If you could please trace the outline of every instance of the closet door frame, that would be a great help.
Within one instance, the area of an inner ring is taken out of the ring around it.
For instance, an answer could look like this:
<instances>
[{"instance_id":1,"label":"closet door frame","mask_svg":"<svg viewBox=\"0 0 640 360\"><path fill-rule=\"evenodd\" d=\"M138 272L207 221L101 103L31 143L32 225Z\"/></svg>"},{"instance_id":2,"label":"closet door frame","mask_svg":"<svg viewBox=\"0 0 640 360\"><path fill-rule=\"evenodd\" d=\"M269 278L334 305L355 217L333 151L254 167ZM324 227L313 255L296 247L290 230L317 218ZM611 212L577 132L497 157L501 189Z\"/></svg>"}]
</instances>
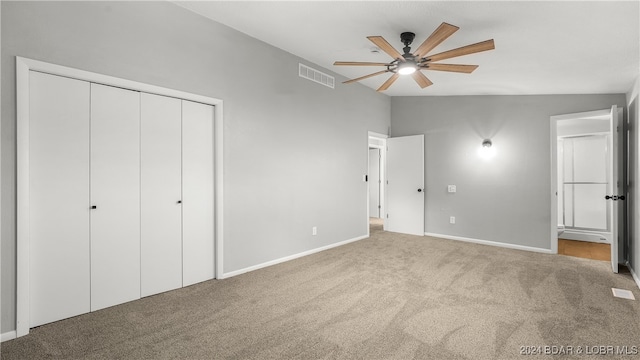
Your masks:
<instances>
[{"instance_id":1,"label":"closet door frame","mask_svg":"<svg viewBox=\"0 0 640 360\"><path fill-rule=\"evenodd\" d=\"M17 294L16 305L16 338L29 334L30 318L29 270L30 252L29 216L30 210L29 179L29 116L29 71L37 71L105 85L119 87L131 90L178 98L214 106L214 205L215 211L214 226L215 230L214 249L215 253L214 278L219 278L223 273L223 133L223 100L147 84L30 59L17 56L16 61L17 137L17 239L16 290Z\"/></svg>"}]
</instances>

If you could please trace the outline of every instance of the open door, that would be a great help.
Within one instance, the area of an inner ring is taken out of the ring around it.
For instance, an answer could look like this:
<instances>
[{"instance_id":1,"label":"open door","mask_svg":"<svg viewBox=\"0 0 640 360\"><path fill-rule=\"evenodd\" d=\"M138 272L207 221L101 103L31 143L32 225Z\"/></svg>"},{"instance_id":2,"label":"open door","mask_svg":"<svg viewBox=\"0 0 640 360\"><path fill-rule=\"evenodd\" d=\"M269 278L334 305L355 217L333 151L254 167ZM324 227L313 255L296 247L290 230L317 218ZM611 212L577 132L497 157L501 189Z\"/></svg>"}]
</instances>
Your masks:
<instances>
[{"instance_id":1,"label":"open door","mask_svg":"<svg viewBox=\"0 0 640 360\"><path fill-rule=\"evenodd\" d=\"M611 190L612 194L608 194L604 199L610 202L611 245L611 265L614 273L618 273L619 255L618 249L620 242L619 236L623 233L624 229L619 227L620 216L624 215L624 207L625 193L621 183L619 173L622 169L622 157L620 135L622 125L621 120L621 111L619 112L617 106L613 105L611 109L610 118L610 133L608 146L611 151L609 151L609 159L611 166Z\"/></svg>"},{"instance_id":2,"label":"open door","mask_svg":"<svg viewBox=\"0 0 640 360\"><path fill-rule=\"evenodd\" d=\"M424 135L387 138L387 209L385 217L385 229L389 231L424 236Z\"/></svg>"}]
</instances>

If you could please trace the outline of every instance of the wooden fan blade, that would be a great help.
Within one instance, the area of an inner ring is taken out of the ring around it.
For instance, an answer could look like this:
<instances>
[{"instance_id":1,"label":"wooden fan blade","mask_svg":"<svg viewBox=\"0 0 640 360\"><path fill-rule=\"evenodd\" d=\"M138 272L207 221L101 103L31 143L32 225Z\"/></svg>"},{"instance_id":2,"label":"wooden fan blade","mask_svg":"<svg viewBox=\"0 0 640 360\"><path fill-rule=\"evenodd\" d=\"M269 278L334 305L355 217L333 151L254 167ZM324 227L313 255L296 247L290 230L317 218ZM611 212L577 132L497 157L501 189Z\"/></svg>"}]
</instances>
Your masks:
<instances>
[{"instance_id":1,"label":"wooden fan blade","mask_svg":"<svg viewBox=\"0 0 640 360\"><path fill-rule=\"evenodd\" d=\"M479 65L469 65L449 64L429 63L420 69L423 69L441 71L455 72L464 73L472 73Z\"/></svg>"},{"instance_id":2,"label":"wooden fan blade","mask_svg":"<svg viewBox=\"0 0 640 360\"><path fill-rule=\"evenodd\" d=\"M490 50L495 49L494 40L493 39L469 45L430 56L426 56L425 58L433 62L437 61L451 58L470 54Z\"/></svg>"},{"instance_id":3,"label":"wooden fan blade","mask_svg":"<svg viewBox=\"0 0 640 360\"><path fill-rule=\"evenodd\" d=\"M382 50L395 59L399 59L401 61L406 61L400 52L399 52L391 45L381 36L369 36L367 38Z\"/></svg>"},{"instance_id":4,"label":"wooden fan blade","mask_svg":"<svg viewBox=\"0 0 640 360\"><path fill-rule=\"evenodd\" d=\"M417 49L413 54L418 57L422 57L441 43L454 33L459 29L459 27L443 22Z\"/></svg>"},{"instance_id":5,"label":"wooden fan blade","mask_svg":"<svg viewBox=\"0 0 640 360\"><path fill-rule=\"evenodd\" d=\"M337 61L332 65L337 66L386 66L391 65L387 63L371 62L353 62L341 61Z\"/></svg>"},{"instance_id":6,"label":"wooden fan blade","mask_svg":"<svg viewBox=\"0 0 640 360\"><path fill-rule=\"evenodd\" d=\"M427 87L433 84L421 71L415 71L412 75L413 79L417 82L420 87L423 88Z\"/></svg>"},{"instance_id":7,"label":"wooden fan blade","mask_svg":"<svg viewBox=\"0 0 640 360\"><path fill-rule=\"evenodd\" d=\"M389 88L396 80L399 76L399 74L398 73L394 73L391 77L384 82L377 90L379 92L383 91Z\"/></svg>"},{"instance_id":8,"label":"wooden fan blade","mask_svg":"<svg viewBox=\"0 0 640 360\"><path fill-rule=\"evenodd\" d=\"M384 70L374 73L370 74L357 78L349 80L343 82L343 84L349 84L355 82L371 77L379 75L390 71L388 70Z\"/></svg>"}]
</instances>

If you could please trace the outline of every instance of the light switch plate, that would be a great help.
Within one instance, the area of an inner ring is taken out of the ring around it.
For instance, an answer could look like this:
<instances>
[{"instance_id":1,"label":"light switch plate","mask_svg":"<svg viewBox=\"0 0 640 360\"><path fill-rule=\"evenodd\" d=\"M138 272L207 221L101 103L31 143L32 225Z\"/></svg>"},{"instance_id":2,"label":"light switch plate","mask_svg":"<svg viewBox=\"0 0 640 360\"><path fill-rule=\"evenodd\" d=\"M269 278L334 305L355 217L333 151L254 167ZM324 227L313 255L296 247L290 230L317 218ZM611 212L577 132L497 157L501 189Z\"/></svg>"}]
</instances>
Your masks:
<instances>
[{"instance_id":1,"label":"light switch plate","mask_svg":"<svg viewBox=\"0 0 640 360\"><path fill-rule=\"evenodd\" d=\"M456 185L448 185L448 192L451 193L456 193Z\"/></svg>"}]
</instances>

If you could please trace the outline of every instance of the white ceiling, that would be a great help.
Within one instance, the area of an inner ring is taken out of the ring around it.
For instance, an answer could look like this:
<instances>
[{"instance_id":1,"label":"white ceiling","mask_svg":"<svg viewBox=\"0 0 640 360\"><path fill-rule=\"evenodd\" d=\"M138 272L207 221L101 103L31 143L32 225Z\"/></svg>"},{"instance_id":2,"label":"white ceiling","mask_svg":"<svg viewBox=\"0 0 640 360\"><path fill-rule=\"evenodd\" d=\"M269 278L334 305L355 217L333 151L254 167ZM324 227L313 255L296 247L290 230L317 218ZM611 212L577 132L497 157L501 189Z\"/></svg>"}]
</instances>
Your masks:
<instances>
[{"instance_id":1,"label":"white ceiling","mask_svg":"<svg viewBox=\"0 0 640 360\"><path fill-rule=\"evenodd\" d=\"M380 34L401 53L400 33L406 31L416 32L413 50L443 22L459 26L459 30L433 50L432 54L489 39L495 39L495 50L445 60L441 63L477 64L479 68L471 74L430 71L423 72L434 82L432 86L422 89L409 77L401 77L385 93L392 96L458 95L627 93L640 73L640 1L630 1L362 1L175 1L179 5L349 78L354 78L385 69L374 67L338 67L332 65L334 61L362 61L387 62L392 60L385 52L371 53L372 43L365 37ZM388 73L362 81L363 85L376 89L389 77Z\"/></svg>"}]
</instances>

